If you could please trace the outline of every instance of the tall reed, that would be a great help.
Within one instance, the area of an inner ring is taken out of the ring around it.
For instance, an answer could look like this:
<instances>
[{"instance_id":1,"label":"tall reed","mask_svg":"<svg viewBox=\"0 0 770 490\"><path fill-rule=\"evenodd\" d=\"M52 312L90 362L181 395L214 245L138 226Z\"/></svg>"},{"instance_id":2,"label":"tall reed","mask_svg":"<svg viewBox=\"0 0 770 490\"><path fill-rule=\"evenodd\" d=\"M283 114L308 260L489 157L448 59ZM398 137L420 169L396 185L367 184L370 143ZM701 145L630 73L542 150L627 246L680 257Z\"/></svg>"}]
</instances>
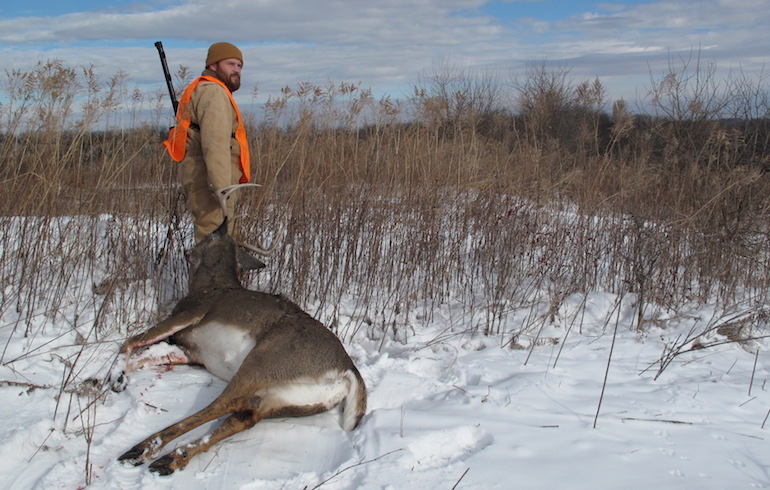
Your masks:
<instances>
[{"instance_id":1,"label":"tall reed","mask_svg":"<svg viewBox=\"0 0 770 490\"><path fill-rule=\"evenodd\" d=\"M305 84L287 88L265 104L265 118L250 127L254 179L262 188L242 191L244 217L239 224L247 238L269 241L283 222L287 225L283 242L268 271L250 278L256 286L290 295L334 324L343 312L358 320L344 330L407 338L416 318L432 319L437 307L452 300L464 305L458 326L489 334L503 333L506 316L522 309L532 312L522 330L549 316L570 294L596 291L629 292L638 295L640 329L649 304L675 309L690 302L718 301L727 306L748 294L759 302L768 300L767 214L769 206L767 105L765 81L739 78L722 91L710 72L693 76L687 63L652 83L653 114L633 114L625 101L614 101L610 115L600 80L573 82L564 68L536 67L509 86L486 75L441 68L403 99L376 98L360 84ZM102 79L90 68L73 69L52 60L29 72L6 72L7 102L1 109L2 135L0 179L11 191L0 196L2 223L2 316L16 334L30 335L23 319L46 313L53 319L73 303L91 311L82 337L91 339L148 322L184 290L183 250L191 244L190 224L176 182L176 169L161 149L160 96L129 91L125 73Z\"/></svg>"}]
</instances>

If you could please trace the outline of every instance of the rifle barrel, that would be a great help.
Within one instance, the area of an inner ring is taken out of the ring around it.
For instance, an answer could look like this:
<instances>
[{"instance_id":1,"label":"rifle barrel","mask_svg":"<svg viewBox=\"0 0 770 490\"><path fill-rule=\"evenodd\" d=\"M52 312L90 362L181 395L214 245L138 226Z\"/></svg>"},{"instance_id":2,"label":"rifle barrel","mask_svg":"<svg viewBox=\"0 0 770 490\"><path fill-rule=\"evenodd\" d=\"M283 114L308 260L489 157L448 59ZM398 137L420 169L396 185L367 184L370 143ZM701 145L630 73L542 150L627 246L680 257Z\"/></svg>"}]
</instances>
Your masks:
<instances>
[{"instance_id":1,"label":"rifle barrel","mask_svg":"<svg viewBox=\"0 0 770 490\"><path fill-rule=\"evenodd\" d=\"M175 116L178 108L178 102L176 98L175 92L173 88L172 78L168 68L165 52L162 45L162 41L157 41L155 45L159 53L160 58L166 82Z\"/></svg>"}]
</instances>

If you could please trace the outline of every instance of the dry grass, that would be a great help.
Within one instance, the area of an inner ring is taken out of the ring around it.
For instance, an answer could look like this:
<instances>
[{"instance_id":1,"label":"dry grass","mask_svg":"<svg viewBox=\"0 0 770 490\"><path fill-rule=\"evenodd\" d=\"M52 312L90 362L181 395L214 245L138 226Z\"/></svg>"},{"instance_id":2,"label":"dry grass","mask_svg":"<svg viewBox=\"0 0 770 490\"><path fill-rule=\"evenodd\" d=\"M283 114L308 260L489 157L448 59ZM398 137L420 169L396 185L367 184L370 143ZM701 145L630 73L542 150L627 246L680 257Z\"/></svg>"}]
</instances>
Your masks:
<instances>
[{"instance_id":1,"label":"dry grass","mask_svg":"<svg viewBox=\"0 0 770 490\"><path fill-rule=\"evenodd\" d=\"M449 297L465 306L463 328L513 335L499 330L509 312L530 309L528 329L544 317L533 305L546 302L554 312L569 294L605 291L638 295L638 327L642 328L647 303L675 309L686 303L714 301L727 305L746 295L766 302L768 287L767 221L770 198L768 131L764 80L732 79L726 88L714 82L712 71L692 73L686 62L652 85L653 114L633 115L625 101L614 101L610 115L600 80L573 83L565 70L537 67L509 86L488 77L441 67L405 100L377 99L359 85L334 84L291 87L265 105L267 117L250 130L255 180L264 186L242 196L246 237L269 240L281 221L289 224L282 249L271 261L270 272L252 279L262 288L282 292L317 310L338 306L344 294L356 297L355 316L361 320L344 335L366 327L406 338L410 314L429 316ZM125 73L102 80L90 68L75 70L53 60L28 73L10 72L6 75L8 102L0 108L2 135L0 181L13 192L2 193L2 314L14 311L19 335L28 315L55 314L66 304L81 303L95 309L86 339L112 327L100 323L108 310L111 324L129 325L145 322L184 289L182 250L190 244L189 222L176 189L176 170L160 148L160 96L128 91ZM73 286L87 278L94 290L73 294ZM146 291L161 291L148 307ZM86 101L85 112L74 111L77 101ZM130 118L129 124L117 125L118 116Z\"/></svg>"}]
</instances>

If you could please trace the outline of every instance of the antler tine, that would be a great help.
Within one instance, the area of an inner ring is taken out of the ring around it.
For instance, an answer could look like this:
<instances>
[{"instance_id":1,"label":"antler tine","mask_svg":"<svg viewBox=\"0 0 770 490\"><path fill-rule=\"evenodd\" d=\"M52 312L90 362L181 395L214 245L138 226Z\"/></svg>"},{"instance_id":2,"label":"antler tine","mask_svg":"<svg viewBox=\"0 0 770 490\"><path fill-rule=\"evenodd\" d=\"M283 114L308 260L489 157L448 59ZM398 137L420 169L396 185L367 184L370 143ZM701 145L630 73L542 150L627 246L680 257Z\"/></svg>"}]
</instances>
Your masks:
<instances>
[{"instance_id":1,"label":"antler tine","mask_svg":"<svg viewBox=\"0 0 770 490\"><path fill-rule=\"evenodd\" d=\"M265 248L260 245L255 246L238 240L236 240L236 244L263 256L271 256L278 246L280 241L280 235L282 235L285 228L285 224L282 224L278 232L277 232L275 241L269 247ZM230 185L219 190L216 194L222 208L223 216L227 219L227 199L234 191L243 187L251 186L252 187L261 187L261 184L251 183Z\"/></svg>"},{"instance_id":2,"label":"antler tine","mask_svg":"<svg viewBox=\"0 0 770 490\"><path fill-rule=\"evenodd\" d=\"M256 246L240 241L236 241L238 245L250 250L258 254L266 257L272 255L275 251L279 245L281 236L285 229L285 224L282 224L277 233L276 232L276 237L272 244L267 248L260 246L262 245Z\"/></svg>"},{"instance_id":3,"label":"antler tine","mask_svg":"<svg viewBox=\"0 0 770 490\"><path fill-rule=\"evenodd\" d=\"M227 198L236 190L243 187L261 187L261 184L251 183L243 183L241 184L236 184L224 187L217 192L216 195L220 203L223 213L223 217L226 218L228 217L227 208Z\"/></svg>"}]
</instances>

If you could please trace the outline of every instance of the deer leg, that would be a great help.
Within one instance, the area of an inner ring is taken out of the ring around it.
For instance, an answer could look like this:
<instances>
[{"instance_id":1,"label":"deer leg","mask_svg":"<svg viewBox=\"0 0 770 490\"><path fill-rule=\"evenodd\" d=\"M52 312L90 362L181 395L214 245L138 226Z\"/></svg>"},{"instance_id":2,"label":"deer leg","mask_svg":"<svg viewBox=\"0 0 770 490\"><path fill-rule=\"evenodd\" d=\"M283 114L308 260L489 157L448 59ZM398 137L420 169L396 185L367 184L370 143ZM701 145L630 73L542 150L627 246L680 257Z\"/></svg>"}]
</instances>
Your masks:
<instances>
[{"instance_id":1,"label":"deer leg","mask_svg":"<svg viewBox=\"0 0 770 490\"><path fill-rule=\"evenodd\" d=\"M217 443L234 434L250 429L258 422L266 418L299 417L313 415L326 411L330 407L320 404L299 406L286 403L280 400L264 400L256 396L251 402L251 407L245 410L235 411L216 429L211 434L177 449L154 461L149 467L151 471L164 475L170 474L177 470L185 467L192 457L208 450Z\"/></svg>"},{"instance_id":2,"label":"deer leg","mask_svg":"<svg viewBox=\"0 0 770 490\"><path fill-rule=\"evenodd\" d=\"M153 346L130 357L126 365L125 371L129 372L148 367L177 365L182 364L190 364L190 360L183 350L176 346L169 346L163 349L161 353L153 352Z\"/></svg>"},{"instance_id":3,"label":"deer leg","mask_svg":"<svg viewBox=\"0 0 770 490\"><path fill-rule=\"evenodd\" d=\"M224 399L220 396L205 408L186 418L151 435L119 457L119 461L135 465L139 465L150 459L156 457L162 448L171 441L199 426L216 419L226 414L244 410L249 408L249 403L242 400Z\"/></svg>"},{"instance_id":4,"label":"deer leg","mask_svg":"<svg viewBox=\"0 0 770 490\"><path fill-rule=\"evenodd\" d=\"M171 345L159 346L166 343L162 341L149 346L145 349L134 352L134 354L125 356L121 355L113 368L110 372L108 381L113 391L119 392L124 390L128 381L126 373L147 367L176 365L193 363L184 351L179 346ZM159 348L155 348L156 344Z\"/></svg>"},{"instance_id":5,"label":"deer leg","mask_svg":"<svg viewBox=\"0 0 770 490\"><path fill-rule=\"evenodd\" d=\"M205 314L207 310L199 308L179 313L157 324L143 333L135 335L126 340L120 349L117 360L108 375L107 383L117 392L123 391L127 383L125 374L146 364L142 362L131 362L131 356L137 349L157 343L198 322ZM164 364L178 364L183 362L169 362Z\"/></svg>"},{"instance_id":6,"label":"deer leg","mask_svg":"<svg viewBox=\"0 0 770 490\"><path fill-rule=\"evenodd\" d=\"M261 419L255 410L232 413L221 425L210 434L198 440L188 444L173 451L153 462L149 467L150 470L161 475L167 475L185 467L189 463L190 459L196 455L209 450L215 444L232 435L250 429Z\"/></svg>"},{"instance_id":7,"label":"deer leg","mask_svg":"<svg viewBox=\"0 0 770 490\"><path fill-rule=\"evenodd\" d=\"M120 354L130 356L136 349L156 343L169 337L181 330L197 323L204 317L209 308L198 308L187 311L183 311L171 316L155 325L144 332L130 337L122 346L120 350Z\"/></svg>"}]
</instances>

